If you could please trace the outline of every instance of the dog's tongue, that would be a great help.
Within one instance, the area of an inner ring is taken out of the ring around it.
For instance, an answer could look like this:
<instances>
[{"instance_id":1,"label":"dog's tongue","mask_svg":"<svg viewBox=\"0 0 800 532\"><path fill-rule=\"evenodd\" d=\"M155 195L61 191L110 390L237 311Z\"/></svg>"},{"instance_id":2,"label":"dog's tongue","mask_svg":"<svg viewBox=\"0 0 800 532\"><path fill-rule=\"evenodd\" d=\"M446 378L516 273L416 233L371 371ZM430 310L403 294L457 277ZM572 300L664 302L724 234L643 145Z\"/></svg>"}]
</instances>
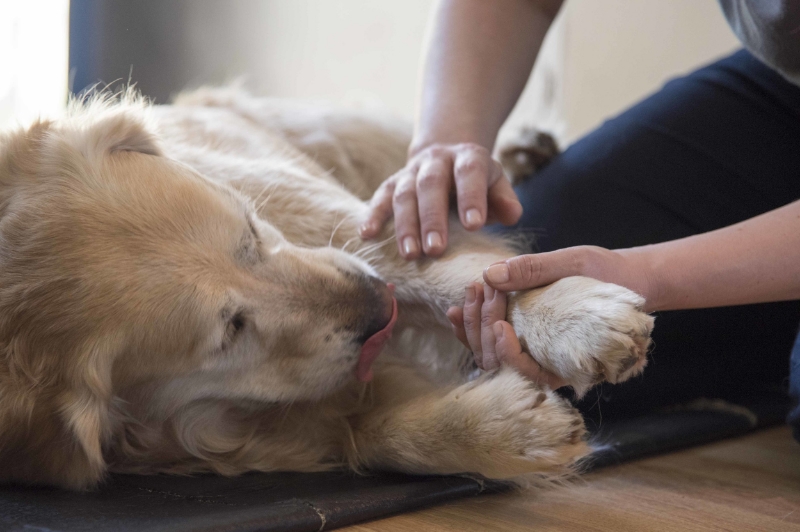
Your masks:
<instances>
[{"instance_id":1,"label":"dog's tongue","mask_svg":"<svg viewBox=\"0 0 800 532\"><path fill-rule=\"evenodd\" d=\"M362 382L367 382L371 381L373 377L372 364L379 354L390 337L398 315L397 301L393 297L393 307L391 319L383 329L374 334L366 341L362 347L356 372L357 379Z\"/></svg>"}]
</instances>

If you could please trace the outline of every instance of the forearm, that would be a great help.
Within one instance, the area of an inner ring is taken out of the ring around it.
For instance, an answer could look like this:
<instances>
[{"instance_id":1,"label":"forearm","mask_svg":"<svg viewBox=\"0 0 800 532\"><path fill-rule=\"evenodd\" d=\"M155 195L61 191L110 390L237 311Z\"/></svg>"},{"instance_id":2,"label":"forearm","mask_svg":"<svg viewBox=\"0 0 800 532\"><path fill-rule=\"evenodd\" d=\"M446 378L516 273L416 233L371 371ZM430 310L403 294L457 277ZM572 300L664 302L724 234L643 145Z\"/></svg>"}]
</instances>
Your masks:
<instances>
[{"instance_id":1,"label":"forearm","mask_svg":"<svg viewBox=\"0 0 800 532\"><path fill-rule=\"evenodd\" d=\"M542 42L563 0L443 0L438 7L430 36L425 63L414 138L411 148L412 153L434 143L474 142L491 150L500 127L507 117L525 86Z\"/></svg>"},{"instance_id":2,"label":"forearm","mask_svg":"<svg viewBox=\"0 0 800 532\"><path fill-rule=\"evenodd\" d=\"M642 266L641 270L649 272L647 301L649 311L712 307L800 299L800 200L783 207L737 224L707 233L659 244L618 251Z\"/></svg>"}]
</instances>

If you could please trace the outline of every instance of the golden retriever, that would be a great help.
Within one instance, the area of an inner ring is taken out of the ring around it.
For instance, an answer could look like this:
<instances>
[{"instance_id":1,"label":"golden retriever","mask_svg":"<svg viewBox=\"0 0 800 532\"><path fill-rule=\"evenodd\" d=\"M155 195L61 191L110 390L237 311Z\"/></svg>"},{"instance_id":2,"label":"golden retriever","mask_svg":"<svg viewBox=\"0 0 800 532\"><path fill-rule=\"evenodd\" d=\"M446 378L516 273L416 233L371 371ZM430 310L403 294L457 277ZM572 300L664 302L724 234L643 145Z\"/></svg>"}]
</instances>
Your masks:
<instances>
[{"instance_id":1,"label":"golden retriever","mask_svg":"<svg viewBox=\"0 0 800 532\"><path fill-rule=\"evenodd\" d=\"M205 89L180 97L175 105L151 107L129 91L120 97L99 96L72 103L65 117L4 133L0 139L0 481L84 489L94 487L108 471L187 473L210 471L230 476L251 470L315 471L341 467L437 474L472 472L497 479L533 472L561 474L588 452L582 419L567 401L505 369L468 381L467 354L451 334L444 310L462 303L465 285L480 278L484 266L516 254L510 246L485 234L469 234L453 222L449 250L441 259L407 262L398 255L390 226L377 242L363 242L356 236L370 196L382 179L402 166L409 139L406 125L362 113L255 98L234 89ZM601 380L619 382L642 371L653 319L641 312L642 299L625 288L576 277L511 296L508 319L539 364L569 382L579 394Z\"/></svg>"}]
</instances>

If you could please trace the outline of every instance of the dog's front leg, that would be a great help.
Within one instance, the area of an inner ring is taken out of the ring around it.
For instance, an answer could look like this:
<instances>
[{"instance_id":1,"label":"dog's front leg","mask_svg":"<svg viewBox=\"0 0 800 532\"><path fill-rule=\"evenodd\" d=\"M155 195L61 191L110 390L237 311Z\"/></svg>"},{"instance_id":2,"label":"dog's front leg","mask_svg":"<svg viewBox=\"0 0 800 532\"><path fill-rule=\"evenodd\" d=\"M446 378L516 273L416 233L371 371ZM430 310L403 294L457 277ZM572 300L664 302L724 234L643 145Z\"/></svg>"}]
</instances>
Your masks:
<instances>
[{"instance_id":1,"label":"dog's front leg","mask_svg":"<svg viewBox=\"0 0 800 532\"><path fill-rule=\"evenodd\" d=\"M378 374L375 379L376 407L353 420L353 455L350 461L364 468L422 474L478 473L490 478L508 478L531 472L567 473L576 460L588 452L588 447L583 440L584 428L580 414L562 398L550 391L543 391L509 368L449 390L431 390L408 398L409 383L414 383L415 377L396 370Z\"/></svg>"}]
</instances>

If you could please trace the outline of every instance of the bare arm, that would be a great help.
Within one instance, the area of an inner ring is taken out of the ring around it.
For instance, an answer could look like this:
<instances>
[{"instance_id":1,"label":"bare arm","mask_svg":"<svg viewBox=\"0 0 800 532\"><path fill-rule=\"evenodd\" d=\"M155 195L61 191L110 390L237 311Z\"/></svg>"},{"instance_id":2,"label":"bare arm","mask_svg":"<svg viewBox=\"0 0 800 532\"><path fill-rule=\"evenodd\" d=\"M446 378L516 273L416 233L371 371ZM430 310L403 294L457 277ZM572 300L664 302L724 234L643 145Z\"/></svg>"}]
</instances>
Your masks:
<instances>
[{"instance_id":1,"label":"bare arm","mask_svg":"<svg viewBox=\"0 0 800 532\"><path fill-rule=\"evenodd\" d=\"M450 192L455 188L460 221L468 230L477 230L490 219L511 225L519 219L522 208L498 163L490 157L498 130L509 114L525 85L544 37L563 0L443 0L438 7L429 40L418 107L418 117L406 167L388 179L374 195L371 205L371 215L359 232L365 238L375 237L384 223L394 214L399 252L407 259L415 259L422 255L440 256L447 246L447 220Z\"/></svg>"},{"instance_id":2,"label":"bare arm","mask_svg":"<svg viewBox=\"0 0 800 532\"><path fill-rule=\"evenodd\" d=\"M444 0L438 7L425 63L414 138L410 152L415 153L435 143L476 143L491 151L499 129L512 109L524 88L545 35L562 2L558 1L510 0Z\"/></svg>"},{"instance_id":3,"label":"bare arm","mask_svg":"<svg viewBox=\"0 0 800 532\"><path fill-rule=\"evenodd\" d=\"M800 200L783 207L729 227L675 241L623 251L633 261L642 262L642 270L652 272L653 286L648 289L650 310L665 310L712 307L787 300L800 299Z\"/></svg>"},{"instance_id":4,"label":"bare arm","mask_svg":"<svg viewBox=\"0 0 800 532\"><path fill-rule=\"evenodd\" d=\"M700 308L800 299L800 200L783 207L725 228L669 242L634 248L615 250L583 246L534 255L526 255L507 260L489 267L484 274L485 281L497 289L507 291L544 285L566 276L582 275L628 287L644 296L648 311Z\"/></svg>"}]
</instances>

